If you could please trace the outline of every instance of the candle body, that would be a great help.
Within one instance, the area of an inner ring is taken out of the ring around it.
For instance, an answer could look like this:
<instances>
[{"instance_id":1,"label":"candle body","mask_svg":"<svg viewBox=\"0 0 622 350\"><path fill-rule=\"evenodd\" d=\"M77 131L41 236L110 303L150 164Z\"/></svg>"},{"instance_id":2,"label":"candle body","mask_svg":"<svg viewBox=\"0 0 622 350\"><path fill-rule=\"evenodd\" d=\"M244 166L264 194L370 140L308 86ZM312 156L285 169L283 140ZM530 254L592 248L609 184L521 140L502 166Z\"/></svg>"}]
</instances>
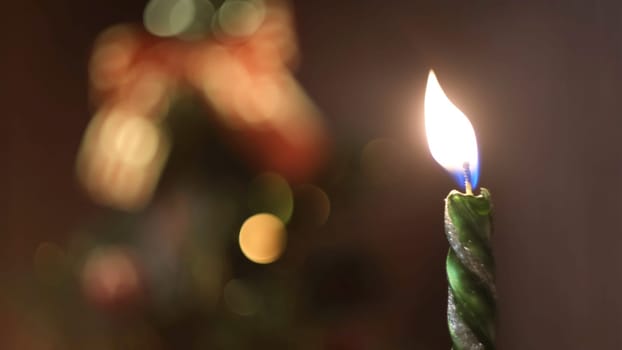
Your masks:
<instances>
[{"instance_id":1,"label":"candle body","mask_svg":"<svg viewBox=\"0 0 622 350\"><path fill-rule=\"evenodd\" d=\"M494 350L496 303L496 291L494 281L494 261L490 241L492 229L491 222L491 216L492 206L488 190L482 188L480 195L465 194L454 190L450 192L445 201L445 230L450 247L447 259L446 268L449 285L448 300L448 324L454 350Z\"/></svg>"}]
</instances>

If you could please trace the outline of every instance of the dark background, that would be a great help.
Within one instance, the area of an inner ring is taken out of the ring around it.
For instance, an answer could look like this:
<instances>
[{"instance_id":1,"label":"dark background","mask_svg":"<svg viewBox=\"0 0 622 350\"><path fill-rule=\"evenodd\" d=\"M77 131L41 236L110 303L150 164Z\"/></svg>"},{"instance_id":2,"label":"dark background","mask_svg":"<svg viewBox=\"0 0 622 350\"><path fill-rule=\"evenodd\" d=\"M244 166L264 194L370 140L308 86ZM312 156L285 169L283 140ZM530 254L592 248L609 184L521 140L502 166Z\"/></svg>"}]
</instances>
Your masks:
<instances>
[{"instance_id":1,"label":"dark background","mask_svg":"<svg viewBox=\"0 0 622 350\"><path fill-rule=\"evenodd\" d=\"M622 149L619 93L622 87L622 5L615 1L486 2L482 1L304 1L294 2L303 58L298 77L324 113L338 144L343 143L346 155L355 161L366 142L379 137L390 138L404 146L392 162L396 174L389 186L362 188L354 205L330 215L344 224L332 239L345 245L369 246L385 276L379 283L383 296L375 323L418 340L405 348L448 349L445 321L446 283L443 268L446 245L442 229L442 199L454 185L429 155L423 132L422 102L427 70L433 66L448 95L470 118L477 132L482 161L481 184L491 190L496 207L494 245L497 264L499 303L498 349L614 349L622 347L622 255L622 229L619 181L622 176ZM81 192L75 180L74 163L80 139L91 114L87 96L87 59L96 34L114 23L140 20L144 1L24 0L3 2L1 111L4 149L0 175L3 191L0 212L6 215L0 251L4 283L11 284L13 275L28 273L34 249L42 239L62 243L71 231L100 210Z\"/></svg>"}]
</instances>

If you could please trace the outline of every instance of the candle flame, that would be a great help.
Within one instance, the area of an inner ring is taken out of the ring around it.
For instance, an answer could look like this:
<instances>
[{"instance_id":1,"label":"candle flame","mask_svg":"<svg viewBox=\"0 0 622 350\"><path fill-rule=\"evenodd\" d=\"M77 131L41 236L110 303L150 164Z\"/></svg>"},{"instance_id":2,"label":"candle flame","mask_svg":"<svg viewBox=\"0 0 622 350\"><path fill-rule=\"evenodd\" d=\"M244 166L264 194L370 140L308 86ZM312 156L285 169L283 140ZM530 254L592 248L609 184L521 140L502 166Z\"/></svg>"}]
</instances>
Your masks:
<instances>
[{"instance_id":1,"label":"candle flame","mask_svg":"<svg viewBox=\"0 0 622 350\"><path fill-rule=\"evenodd\" d=\"M477 144L474 130L470 121L446 96L433 71L430 71L427 83L424 105L426 133L430 150L434 159L455 177L459 184L465 186L465 180L469 180L474 189L477 185L479 164ZM470 172L470 179L465 179L465 164Z\"/></svg>"}]
</instances>

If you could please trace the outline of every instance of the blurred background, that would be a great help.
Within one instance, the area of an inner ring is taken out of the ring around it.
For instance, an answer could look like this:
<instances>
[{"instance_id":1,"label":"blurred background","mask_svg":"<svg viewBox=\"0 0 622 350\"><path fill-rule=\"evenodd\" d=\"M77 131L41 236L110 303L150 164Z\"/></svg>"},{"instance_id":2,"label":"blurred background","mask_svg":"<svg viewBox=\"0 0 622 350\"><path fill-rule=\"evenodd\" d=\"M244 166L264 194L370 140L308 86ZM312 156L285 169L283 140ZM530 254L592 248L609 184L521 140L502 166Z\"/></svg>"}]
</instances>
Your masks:
<instances>
[{"instance_id":1,"label":"blurred background","mask_svg":"<svg viewBox=\"0 0 622 350\"><path fill-rule=\"evenodd\" d=\"M494 239L499 299L498 349L614 349L622 347L622 255L622 227L618 184L622 174L619 108L622 83L622 5L614 1L468 1L308 1L90 0L5 0L1 39L3 124L0 268L0 347L4 349L448 349L444 263L447 249L442 220L443 198L456 184L431 158L425 141L422 107L427 70L434 68L448 96L469 117L477 132L481 159L481 185L491 190L496 210Z\"/></svg>"}]
</instances>

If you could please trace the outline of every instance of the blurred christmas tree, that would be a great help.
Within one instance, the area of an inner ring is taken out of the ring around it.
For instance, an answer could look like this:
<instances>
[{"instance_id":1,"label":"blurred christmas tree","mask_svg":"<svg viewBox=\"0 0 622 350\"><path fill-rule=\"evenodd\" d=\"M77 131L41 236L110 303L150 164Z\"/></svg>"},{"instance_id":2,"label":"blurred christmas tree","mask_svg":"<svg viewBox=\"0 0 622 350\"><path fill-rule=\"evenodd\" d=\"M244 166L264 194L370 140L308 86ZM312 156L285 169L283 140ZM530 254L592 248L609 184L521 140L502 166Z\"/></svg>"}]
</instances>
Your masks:
<instances>
[{"instance_id":1,"label":"blurred christmas tree","mask_svg":"<svg viewBox=\"0 0 622 350\"><path fill-rule=\"evenodd\" d=\"M379 348L360 324L341 329L330 324L355 312L359 305L372 303L382 297L377 286L379 273L363 250L317 247L313 236L336 232L329 219L335 197L349 198L356 189L334 185L349 175L348 165L325 171L330 145L318 111L291 74L298 57L290 7L282 1L230 0L214 5L206 0L150 1L144 11L146 31L137 26L117 26L104 33L96 43L90 65L91 95L97 110L84 136L77 162L78 179L92 199L103 206L99 216L76 229L67 245L41 243L35 253L33 278L25 276L1 293L0 304L3 344L12 349L364 349Z\"/></svg>"}]
</instances>

